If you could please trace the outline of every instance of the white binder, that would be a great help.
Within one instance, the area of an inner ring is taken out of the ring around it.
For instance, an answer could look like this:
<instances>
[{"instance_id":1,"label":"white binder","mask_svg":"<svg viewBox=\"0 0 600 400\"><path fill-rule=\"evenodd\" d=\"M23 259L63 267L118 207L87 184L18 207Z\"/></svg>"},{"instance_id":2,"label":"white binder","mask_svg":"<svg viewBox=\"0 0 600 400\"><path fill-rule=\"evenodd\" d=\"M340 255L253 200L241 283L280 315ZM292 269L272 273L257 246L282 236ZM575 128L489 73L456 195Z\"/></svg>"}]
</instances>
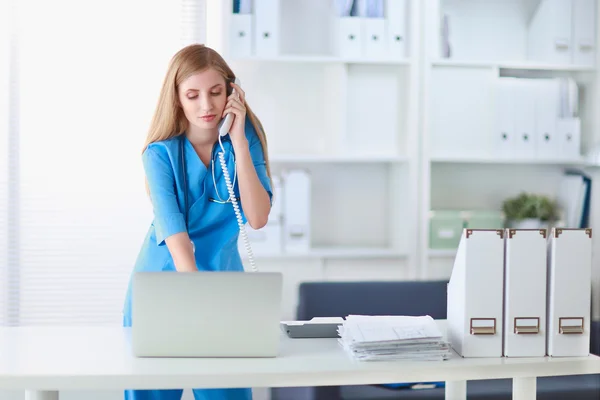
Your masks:
<instances>
[{"instance_id":1,"label":"white binder","mask_svg":"<svg viewBox=\"0 0 600 400\"><path fill-rule=\"evenodd\" d=\"M571 0L541 0L537 6L528 26L527 39L527 54L530 61L553 64L566 65L571 64L572 54L572 9L573 5Z\"/></svg>"},{"instance_id":2,"label":"white binder","mask_svg":"<svg viewBox=\"0 0 600 400\"><path fill-rule=\"evenodd\" d=\"M272 256L281 255L283 250L282 236L282 225L275 223L267 223L267 225L262 228L257 230L253 228L247 223L245 228L254 256ZM246 257L246 248L243 240L240 236L238 240L238 251L242 257Z\"/></svg>"},{"instance_id":3,"label":"white binder","mask_svg":"<svg viewBox=\"0 0 600 400\"><path fill-rule=\"evenodd\" d=\"M279 55L280 39L280 0L261 0L255 2L254 6L255 12L255 24L254 28L255 36L255 52L257 56L265 56L267 57Z\"/></svg>"},{"instance_id":4,"label":"white binder","mask_svg":"<svg viewBox=\"0 0 600 400\"><path fill-rule=\"evenodd\" d=\"M581 156L581 126L579 118L561 118L557 120L557 133L559 141L558 145L559 147L559 157L568 160L579 159Z\"/></svg>"},{"instance_id":5,"label":"white binder","mask_svg":"<svg viewBox=\"0 0 600 400\"><path fill-rule=\"evenodd\" d=\"M510 159L515 157L515 151L517 138L516 135L514 113L513 108L514 104L513 100L514 94L513 78L500 78L496 83L494 87L495 93L495 124L493 149L495 149L499 158Z\"/></svg>"},{"instance_id":6,"label":"white binder","mask_svg":"<svg viewBox=\"0 0 600 400\"><path fill-rule=\"evenodd\" d=\"M515 121L516 140L515 151L515 157L522 159L531 159L535 157L536 149L535 124L535 103L536 87L535 82L527 79L514 79L511 84L514 85L513 98L513 109Z\"/></svg>"},{"instance_id":7,"label":"white binder","mask_svg":"<svg viewBox=\"0 0 600 400\"><path fill-rule=\"evenodd\" d=\"M504 230L464 229L461 237L448 287L447 311L448 331L448 337L451 345L457 353L463 357L502 357L503 303L504 241Z\"/></svg>"},{"instance_id":8,"label":"white binder","mask_svg":"<svg viewBox=\"0 0 600 400\"><path fill-rule=\"evenodd\" d=\"M407 0L386 0L385 6L387 23L387 39L389 52L388 53L390 58L399 59L406 57L407 40L407 31L408 15Z\"/></svg>"},{"instance_id":9,"label":"white binder","mask_svg":"<svg viewBox=\"0 0 600 400\"><path fill-rule=\"evenodd\" d=\"M588 356L590 348L591 286L592 251L592 232L591 228L579 229L553 228L548 243L548 261L547 348L547 356Z\"/></svg>"},{"instance_id":10,"label":"white binder","mask_svg":"<svg viewBox=\"0 0 600 400\"><path fill-rule=\"evenodd\" d=\"M284 216L283 203L284 205L284 196L283 183L281 177L273 174L272 179L272 190L273 194L272 201L271 210L269 214L268 220L270 223L274 223L281 224Z\"/></svg>"},{"instance_id":11,"label":"white binder","mask_svg":"<svg viewBox=\"0 0 600 400\"><path fill-rule=\"evenodd\" d=\"M574 65L595 66L596 44L596 0L574 0L572 4L573 10L573 19L572 23L573 33L573 40L572 61Z\"/></svg>"},{"instance_id":12,"label":"white binder","mask_svg":"<svg viewBox=\"0 0 600 400\"><path fill-rule=\"evenodd\" d=\"M284 186L285 188L283 212L284 216L284 246L285 252L292 253L305 253L309 251L311 239L310 224L311 182L309 173L299 169L287 171L284 178Z\"/></svg>"},{"instance_id":13,"label":"white binder","mask_svg":"<svg viewBox=\"0 0 600 400\"><path fill-rule=\"evenodd\" d=\"M283 212L284 196L281 178L275 174L272 178L272 186L273 194L272 205L267 224L263 228L256 230L252 228L249 224L246 224L246 230L254 255L259 256L270 256L283 254ZM238 240L238 248L242 256L246 254L243 238L240 236Z\"/></svg>"},{"instance_id":14,"label":"white binder","mask_svg":"<svg viewBox=\"0 0 600 400\"><path fill-rule=\"evenodd\" d=\"M505 303L504 318L504 357L542 357L546 355L546 309L547 229L541 229L521 230L509 229L505 231L505 284L504 299Z\"/></svg>"},{"instance_id":15,"label":"white binder","mask_svg":"<svg viewBox=\"0 0 600 400\"><path fill-rule=\"evenodd\" d=\"M363 18L346 16L345 17L336 17L337 27L337 52L338 56L343 58L358 59L363 56L364 40L364 29Z\"/></svg>"},{"instance_id":16,"label":"white binder","mask_svg":"<svg viewBox=\"0 0 600 400\"><path fill-rule=\"evenodd\" d=\"M230 27L230 53L233 58L251 57L253 53L253 43L254 39L253 24L253 14L246 14L234 13L231 14Z\"/></svg>"},{"instance_id":17,"label":"white binder","mask_svg":"<svg viewBox=\"0 0 600 400\"><path fill-rule=\"evenodd\" d=\"M364 30L364 54L367 59L373 60L382 59L386 56L387 50L386 20L383 18L363 18Z\"/></svg>"},{"instance_id":18,"label":"white binder","mask_svg":"<svg viewBox=\"0 0 600 400\"><path fill-rule=\"evenodd\" d=\"M552 79L541 79L538 84L536 89L535 122L536 150L537 159L554 159L559 156L559 142L557 132L557 124L560 108L560 84L558 80Z\"/></svg>"}]
</instances>

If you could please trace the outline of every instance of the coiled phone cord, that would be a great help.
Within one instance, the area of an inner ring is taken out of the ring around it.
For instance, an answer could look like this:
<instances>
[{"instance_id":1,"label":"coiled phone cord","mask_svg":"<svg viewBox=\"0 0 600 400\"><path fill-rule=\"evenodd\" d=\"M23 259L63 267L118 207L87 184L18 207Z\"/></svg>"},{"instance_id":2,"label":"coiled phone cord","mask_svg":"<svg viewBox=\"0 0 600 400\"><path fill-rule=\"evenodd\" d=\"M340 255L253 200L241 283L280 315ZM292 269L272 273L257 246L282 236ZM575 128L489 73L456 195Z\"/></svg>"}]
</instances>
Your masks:
<instances>
[{"instance_id":1,"label":"coiled phone cord","mask_svg":"<svg viewBox=\"0 0 600 400\"><path fill-rule=\"evenodd\" d=\"M225 150L222 144L220 134L218 137L221 150L218 154L226 184L229 194L229 198L232 203L240 231L248 257L251 269L254 272L258 272L257 268L255 264L252 250L241 215L239 205L236 198L231 180L225 160L224 156Z\"/></svg>"}]
</instances>

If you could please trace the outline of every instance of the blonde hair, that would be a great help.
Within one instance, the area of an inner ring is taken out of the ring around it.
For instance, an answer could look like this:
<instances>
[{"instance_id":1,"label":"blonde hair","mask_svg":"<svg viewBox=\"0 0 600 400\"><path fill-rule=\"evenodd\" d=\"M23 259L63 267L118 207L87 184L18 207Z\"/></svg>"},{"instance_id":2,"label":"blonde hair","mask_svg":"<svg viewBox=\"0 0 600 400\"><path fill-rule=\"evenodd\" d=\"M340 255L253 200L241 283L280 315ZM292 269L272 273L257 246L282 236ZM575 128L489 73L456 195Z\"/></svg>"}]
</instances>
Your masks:
<instances>
[{"instance_id":1,"label":"blonde hair","mask_svg":"<svg viewBox=\"0 0 600 400\"><path fill-rule=\"evenodd\" d=\"M190 76L212 67L223 76L227 85L235 80L235 75L223 58L214 50L202 44L193 44L183 48L176 53L171 60L163 82L158 101L142 151L142 154L151 143L168 139L180 135L188 129L189 122L180 106L178 95L178 88L181 83ZM271 175L268 154L268 149L266 137L262 124L244 99L247 115L256 132L261 144L267 169L267 175L271 181Z\"/></svg>"}]
</instances>

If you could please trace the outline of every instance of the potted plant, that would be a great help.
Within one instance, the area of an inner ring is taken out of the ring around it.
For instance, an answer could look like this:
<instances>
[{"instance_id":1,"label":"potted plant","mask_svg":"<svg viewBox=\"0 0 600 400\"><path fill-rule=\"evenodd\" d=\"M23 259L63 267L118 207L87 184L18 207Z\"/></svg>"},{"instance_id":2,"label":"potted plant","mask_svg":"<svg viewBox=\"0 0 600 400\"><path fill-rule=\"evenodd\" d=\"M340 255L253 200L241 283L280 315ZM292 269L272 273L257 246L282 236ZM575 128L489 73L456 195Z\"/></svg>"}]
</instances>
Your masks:
<instances>
[{"instance_id":1,"label":"potted plant","mask_svg":"<svg viewBox=\"0 0 600 400\"><path fill-rule=\"evenodd\" d=\"M518 229L534 229L547 228L559 218L559 210L556 202L544 195L523 192L514 197L506 199L503 203L502 208L505 215L508 227Z\"/></svg>"}]
</instances>

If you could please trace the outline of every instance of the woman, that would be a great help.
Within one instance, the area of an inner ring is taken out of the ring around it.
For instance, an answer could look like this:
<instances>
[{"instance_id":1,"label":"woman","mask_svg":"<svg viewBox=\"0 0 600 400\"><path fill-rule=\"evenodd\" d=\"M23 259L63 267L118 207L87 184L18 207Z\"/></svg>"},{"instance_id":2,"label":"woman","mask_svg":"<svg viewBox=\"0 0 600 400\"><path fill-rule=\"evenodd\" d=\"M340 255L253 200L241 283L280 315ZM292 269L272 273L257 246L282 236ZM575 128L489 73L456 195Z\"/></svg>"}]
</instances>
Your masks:
<instances>
[{"instance_id":1,"label":"woman","mask_svg":"<svg viewBox=\"0 0 600 400\"><path fill-rule=\"evenodd\" d=\"M246 103L243 90L234 83L234 73L219 54L204 45L191 45L179 51L170 62L144 148L142 156L149 196L153 206L154 218L137 259L134 271L244 271L237 245L239 228L227 188L218 155L222 148L218 141L218 124L226 114L233 113L234 119L228 135L221 138L229 173L240 205L244 221L257 230L265 225L270 211L272 194L266 140L261 124ZM216 400L251 399L251 389L195 389L195 399ZM181 399L182 390L129 390L125 392L125 399ZM123 326L131 326L131 282L124 306Z\"/></svg>"}]
</instances>

